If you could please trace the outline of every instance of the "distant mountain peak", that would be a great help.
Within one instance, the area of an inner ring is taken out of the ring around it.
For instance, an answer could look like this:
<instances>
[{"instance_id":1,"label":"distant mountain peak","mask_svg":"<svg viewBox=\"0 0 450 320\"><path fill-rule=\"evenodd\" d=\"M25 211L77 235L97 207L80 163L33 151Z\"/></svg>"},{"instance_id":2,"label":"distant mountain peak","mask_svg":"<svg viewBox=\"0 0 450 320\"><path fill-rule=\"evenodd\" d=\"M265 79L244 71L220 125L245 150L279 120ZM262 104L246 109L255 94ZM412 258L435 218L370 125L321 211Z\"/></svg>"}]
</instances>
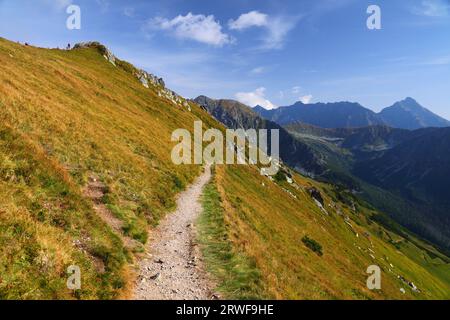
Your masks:
<instances>
[{"instance_id":1,"label":"distant mountain peak","mask_svg":"<svg viewBox=\"0 0 450 320\"><path fill-rule=\"evenodd\" d=\"M402 99L402 102L413 103L419 104L418 103L414 98L410 97L406 97L403 101Z\"/></svg>"},{"instance_id":2,"label":"distant mountain peak","mask_svg":"<svg viewBox=\"0 0 450 320\"><path fill-rule=\"evenodd\" d=\"M257 105L253 107L254 110L258 112L260 110L268 110L260 105Z\"/></svg>"},{"instance_id":3,"label":"distant mountain peak","mask_svg":"<svg viewBox=\"0 0 450 320\"><path fill-rule=\"evenodd\" d=\"M273 110L253 109L257 112L264 118L278 123L284 125L298 121L301 121L308 124L320 127L327 128L361 127L375 125L379 125L386 124L374 112L364 107L357 103L353 102L319 103L305 104L300 101L291 106L281 107L277 109Z\"/></svg>"},{"instance_id":4,"label":"distant mountain peak","mask_svg":"<svg viewBox=\"0 0 450 320\"><path fill-rule=\"evenodd\" d=\"M414 99L410 97L408 97L393 104L393 105L382 110L379 114L387 124L393 127L413 130L416 129L428 127L445 127L450 126L450 122L447 120L435 114L423 106Z\"/></svg>"},{"instance_id":5,"label":"distant mountain peak","mask_svg":"<svg viewBox=\"0 0 450 320\"><path fill-rule=\"evenodd\" d=\"M421 109L425 109L424 107L417 102L414 98L408 97L403 100L397 102L391 107L409 108Z\"/></svg>"}]
</instances>

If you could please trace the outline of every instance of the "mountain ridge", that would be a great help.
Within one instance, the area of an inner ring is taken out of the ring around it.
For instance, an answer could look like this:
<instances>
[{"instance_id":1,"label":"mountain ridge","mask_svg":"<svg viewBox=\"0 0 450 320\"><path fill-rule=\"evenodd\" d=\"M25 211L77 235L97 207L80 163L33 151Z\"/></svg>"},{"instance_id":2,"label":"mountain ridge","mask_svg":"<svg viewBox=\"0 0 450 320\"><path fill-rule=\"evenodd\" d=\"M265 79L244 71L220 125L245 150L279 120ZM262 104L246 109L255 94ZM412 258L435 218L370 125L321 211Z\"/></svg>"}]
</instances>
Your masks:
<instances>
[{"instance_id":1,"label":"mountain ridge","mask_svg":"<svg viewBox=\"0 0 450 320\"><path fill-rule=\"evenodd\" d=\"M154 228L163 217L174 209L176 196L201 174L202 167L197 165L176 165L171 161L172 133L182 127L193 135L192 123L201 120L205 128L215 128L223 132L226 128L197 104L176 96L160 84L150 83L147 88L137 76L132 65L120 60L111 60L92 48L82 48L71 51L24 46L0 38L0 168L0 270L1 274L0 299L108 299L127 298L127 288L135 281L148 282L165 275L172 261L163 261L143 247L153 236ZM212 215L203 229L208 232L199 246L207 254L215 253L219 262L211 267L209 258L204 261L220 282L217 289L223 298L284 299L448 299L450 286L448 257L406 230L395 231L382 226L383 213L375 210L351 193L300 175L283 165L279 175L272 177L261 176L257 166L216 165L209 189L215 196L211 199L206 192L203 202ZM133 279L136 258L154 261L162 271L144 278ZM368 290L366 268L375 263L383 270L383 290ZM79 266L82 273L82 288L75 291L67 289L67 266ZM95 207L105 209L123 225L113 228L99 217ZM120 232L142 244L135 249L125 247ZM96 193L89 197L82 192L90 184ZM197 262L193 258L188 268L194 268ZM317 254L317 243L321 254Z\"/></svg>"},{"instance_id":2,"label":"mountain ridge","mask_svg":"<svg viewBox=\"0 0 450 320\"><path fill-rule=\"evenodd\" d=\"M359 192L364 192L368 199L372 199L372 205L381 206L399 222L407 225L435 243L448 252L450 248L449 243L450 235L436 223L436 214L443 215L437 212L424 216L421 212L420 206L415 197L405 199L405 208L409 206L411 214L410 218L404 215L404 211L398 212L398 208L392 205L396 200L391 199L405 195L388 186L384 189L382 184L375 183L370 174L361 169L365 163L377 162L385 154L398 147L413 145L415 140L432 135L437 131L447 128L425 128L412 131L405 129L393 128L386 125L380 125L356 128L339 128L333 129L316 127L298 122L282 128L282 133L286 128L287 132L280 139L280 145L282 153L282 160L302 174L311 176L322 181L339 184ZM255 110L234 100L213 100L201 95L194 101L205 107L219 121L232 128L256 129L263 128L280 128L272 125L275 123L255 116ZM287 156L285 151L293 148L303 151L299 153L290 152ZM379 187L384 190L375 191L374 186ZM383 169L379 164L377 171ZM319 166L312 165L315 161ZM412 161L404 158L402 163L407 160Z\"/></svg>"},{"instance_id":3,"label":"mountain ridge","mask_svg":"<svg viewBox=\"0 0 450 320\"><path fill-rule=\"evenodd\" d=\"M308 176L313 176L322 173L324 169L322 168L320 159L316 158L313 152L308 146L293 138L283 127L272 121L261 118L253 109L237 101L228 99L220 99L216 100L205 96L200 96L192 100L206 110L216 119L229 128L234 129L275 129L279 130L280 138L280 156L281 160ZM271 140L268 144L269 151L271 147Z\"/></svg>"},{"instance_id":4,"label":"mountain ridge","mask_svg":"<svg viewBox=\"0 0 450 320\"><path fill-rule=\"evenodd\" d=\"M313 127L300 123L294 123L285 127L297 138L309 144L316 152L321 153L326 161L325 167L329 168L332 172L336 170L341 171L342 175L338 176L329 174L324 178L329 181L348 183L341 176L352 177L355 181L354 187L366 197L374 206L383 207L383 211L390 213L397 220L440 246L446 251L450 252L450 235L448 231L450 224L448 213L450 206L448 189L446 179L449 175L447 168L450 164L450 150L446 142L450 140L450 128L427 128L412 130L394 128L386 126L377 126L373 127L326 129ZM405 203L400 207L400 201Z\"/></svg>"},{"instance_id":5,"label":"mountain ridge","mask_svg":"<svg viewBox=\"0 0 450 320\"><path fill-rule=\"evenodd\" d=\"M447 120L437 115L420 105L417 101L409 97L401 101L395 103L391 106L383 109L379 114L384 121L390 126L398 128L402 128L411 130L429 127L446 127L450 126L450 122Z\"/></svg>"},{"instance_id":6,"label":"mountain ridge","mask_svg":"<svg viewBox=\"0 0 450 320\"><path fill-rule=\"evenodd\" d=\"M344 101L343 102L327 103L304 104L300 101L290 106L285 106L270 110L267 110L260 106L255 106L253 109L263 117L278 123L284 125L299 121L316 126L326 128L352 128L379 125L386 125L391 127L411 130L428 127L443 127L450 126L450 121L446 120L420 105L417 101L409 97L401 101L397 102L377 113L357 103Z\"/></svg>"}]
</instances>

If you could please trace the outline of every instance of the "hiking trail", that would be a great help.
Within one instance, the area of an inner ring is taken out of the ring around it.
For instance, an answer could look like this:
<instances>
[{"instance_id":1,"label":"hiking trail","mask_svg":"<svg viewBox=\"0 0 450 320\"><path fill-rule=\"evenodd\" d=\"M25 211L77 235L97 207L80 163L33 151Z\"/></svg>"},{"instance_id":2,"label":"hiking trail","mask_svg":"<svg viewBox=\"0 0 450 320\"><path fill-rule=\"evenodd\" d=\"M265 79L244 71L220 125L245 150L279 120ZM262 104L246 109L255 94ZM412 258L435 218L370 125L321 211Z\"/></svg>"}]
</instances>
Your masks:
<instances>
[{"instance_id":1,"label":"hiking trail","mask_svg":"<svg viewBox=\"0 0 450 320\"><path fill-rule=\"evenodd\" d=\"M203 265L200 250L196 244L195 223L202 210L200 201L204 186L208 183L211 177L211 170L209 165L197 180L178 196L176 211L167 215L161 222L158 227L153 230L147 246L145 257L139 262L139 272L136 280L133 298L139 300L206 300L218 297L212 293L213 286L209 280Z\"/></svg>"}]
</instances>

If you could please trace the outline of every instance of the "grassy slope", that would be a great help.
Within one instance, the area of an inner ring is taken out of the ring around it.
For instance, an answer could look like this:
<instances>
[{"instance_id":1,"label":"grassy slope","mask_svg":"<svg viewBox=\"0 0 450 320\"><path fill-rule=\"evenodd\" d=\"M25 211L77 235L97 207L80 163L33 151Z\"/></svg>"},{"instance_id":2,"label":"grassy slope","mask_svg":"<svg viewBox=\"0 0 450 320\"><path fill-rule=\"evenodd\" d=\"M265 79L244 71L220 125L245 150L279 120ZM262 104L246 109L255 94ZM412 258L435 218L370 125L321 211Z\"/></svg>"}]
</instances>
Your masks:
<instances>
[{"instance_id":1,"label":"grassy slope","mask_svg":"<svg viewBox=\"0 0 450 320\"><path fill-rule=\"evenodd\" d=\"M437 257L432 258L413 244L390 232L367 219L373 212L361 206L354 212L348 207L325 195L333 193L330 186L316 183L295 174L294 179L300 187L296 188L284 182L276 183L260 176L258 171L252 167L236 166L218 166L216 176L216 186L219 191L226 229L234 254L247 256L250 261L255 261L255 268L260 271L262 289L257 287L253 294L263 297L297 299L450 299L450 265ZM371 291L366 288L366 268L374 263L382 268L382 291ZM325 215L311 199L304 188L313 185L320 188L330 216ZM320 257L305 246L301 240L304 236L308 236L322 244L324 255ZM348 216L358 236L350 228L329 204L341 207L343 214ZM423 292L415 293L405 284L396 278L398 274L415 283ZM398 242L397 247L391 244L389 236ZM223 289L225 295L235 297L233 293ZM224 285L226 279L219 274L218 278ZM370 249L374 251L375 261L370 256ZM370 238L364 237L364 231L370 232ZM406 294L400 293L400 288L405 288ZM297 198L292 197L286 190L292 192Z\"/></svg>"},{"instance_id":2,"label":"grassy slope","mask_svg":"<svg viewBox=\"0 0 450 320\"><path fill-rule=\"evenodd\" d=\"M149 225L157 223L160 217L174 206L174 195L199 173L198 166L174 166L170 159L172 130L179 128L192 129L193 121L201 117L205 122L212 121L201 109L194 106L191 112L157 96L158 87L147 89L131 74L110 64L94 48L69 51L41 49L23 46L0 39L0 248L0 298L114 298L127 293L126 282L130 275L128 265L133 259L133 254L125 249L121 241L104 222L97 217L89 200L84 197L82 191L92 173L108 186L108 193L103 200L124 223L130 236L145 242ZM65 289L66 269L71 263L82 267L82 290L74 293Z\"/></svg>"},{"instance_id":3,"label":"grassy slope","mask_svg":"<svg viewBox=\"0 0 450 320\"><path fill-rule=\"evenodd\" d=\"M146 238L147 226L156 223L162 215L173 207L175 194L196 176L200 169L194 166L174 166L170 160L170 134L175 128L191 127L194 120L201 118L207 127L219 125L195 105L191 112L158 97L156 88L145 89L133 75L108 63L97 51L90 49L71 51L49 50L25 47L0 39L0 275L0 298L115 298L126 294L133 254L124 248L121 240L94 212L90 200L85 198L82 191L90 174L96 174L108 186L108 193L103 200L126 224L128 234L144 242ZM357 216L342 208L355 221L371 232L377 259L385 254L405 278L414 281L424 293L414 296L408 288L389 274L383 277L383 291L376 294L365 289L365 269L371 262L368 252L359 252L354 243L366 250L370 241L360 236L359 240L337 214L325 217L303 190L297 190L285 184L299 199L294 199L279 186L262 177L252 167L218 166L214 184L209 185L204 201L209 214L203 217L204 226L213 226L205 236L210 251L210 269L222 283L221 290L230 297L321 298L449 298L448 266L438 257L430 257L408 242L399 243L400 252L383 238L374 237L380 227L373 223L369 227L364 214ZM82 268L82 290L74 293L65 289L66 267L72 263ZM324 255L320 258L300 242L305 234L322 244ZM315 184L296 175L299 185ZM399 293L399 286L408 289L405 297ZM376 261L386 269L386 262ZM221 269L217 261L225 263Z\"/></svg>"},{"instance_id":4,"label":"grassy slope","mask_svg":"<svg viewBox=\"0 0 450 320\"><path fill-rule=\"evenodd\" d=\"M224 211L221 205L221 199L214 180L205 187L202 198L203 214L198 218L199 233L198 237L206 263L209 272L217 278L218 282L217 290L226 296L238 299L260 299L266 297L262 287L262 280L260 272L257 268L254 260L248 258L247 254L238 254L234 250L228 234L225 219Z\"/></svg>"},{"instance_id":5,"label":"grassy slope","mask_svg":"<svg viewBox=\"0 0 450 320\"><path fill-rule=\"evenodd\" d=\"M327 166L329 169L321 179L327 181L332 181L349 186L353 186L354 189L362 191L361 197L382 211L389 214L392 218L401 223L410 230L414 230L417 234L432 241L441 251L449 255L449 251L446 247L446 241L441 232L437 232L434 227L437 222L436 218L428 217L423 212L426 208L403 197L398 194L393 190L389 191L373 185L359 177L355 176L353 168L360 161L364 162L364 160L359 159L357 155L346 149L338 146L321 136L339 136L340 132L326 133L331 129L325 129L310 127L303 128L305 124L294 124L286 127L293 136L294 136L310 146L318 154L317 156L327 162ZM386 141L382 139L368 143L363 147L367 150L373 150L374 146L386 145ZM398 140L405 132L401 129L394 129ZM392 128L376 127L372 130L393 130ZM307 133L302 133L306 130L311 130L311 134Z\"/></svg>"}]
</instances>

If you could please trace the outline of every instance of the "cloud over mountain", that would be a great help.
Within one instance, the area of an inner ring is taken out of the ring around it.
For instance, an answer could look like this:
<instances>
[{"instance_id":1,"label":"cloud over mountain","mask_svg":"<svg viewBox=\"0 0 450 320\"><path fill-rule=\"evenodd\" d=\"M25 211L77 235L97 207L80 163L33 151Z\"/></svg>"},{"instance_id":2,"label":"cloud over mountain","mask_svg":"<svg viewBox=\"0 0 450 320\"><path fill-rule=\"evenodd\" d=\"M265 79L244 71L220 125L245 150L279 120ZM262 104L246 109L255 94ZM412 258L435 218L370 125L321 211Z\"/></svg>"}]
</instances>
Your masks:
<instances>
[{"instance_id":1,"label":"cloud over mountain","mask_svg":"<svg viewBox=\"0 0 450 320\"><path fill-rule=\"evenodd\" d=\"M263 13L261 13L258 11L252 11L245 14L240 15L238 19L229 21L229 28L233 30L241 30L246 29L252 27L260 27L267 26L268 24L268 15Z\"/></svg>"},{"instance_id":2,"label":"cloud over mountain","mask_svg":"<svg viewBox=\"0 0 450 320\"><path fill-rule=\"evenodd\" d=\"M176 37L176 38L192 40L211 45L220 47L226 44L232 43L234 41L232 37L222 31L222 27L220 22L216 21L214 15L208 15L208 16L201 14L196 15L189 12L186 16L179 15L171 20L161 17L157 17L148 21L146 28L155 30L156 29L168 31Z\"/></svg>"},{"instance_id":3,"label":"cloud over mountain","mask_svg":"<svg viewBox=\"0 0 450 320\"><path fill-rule=\"evenodd\" d=\"M253 107L258 105L265 108L265 109L269 110L277 108L272 102L267 99L266 100L265 93L266 89L263 87L259 87L261 88L257 88L255 91L249 92L238 92L235 96L238 101L249 106Z\"/></svg>"},{"instance_id":4,"label":"cloud over mountain","mask_svg":"<svg viewBox=\"0 0 450 320\"><path fill-rule=\"evenodd\" d=\"M262 39L263 45L262 43L261 49L281 49L283 46L287 35L295 26L299 18L286 17L284 16L270 16L267 14L256 11L251 11L241 15L235 20L230 20L228 25L231 30L237 30L241 31L249 28L256 27L264 28L266 31Z\"/></svg>"}]
</instances>

